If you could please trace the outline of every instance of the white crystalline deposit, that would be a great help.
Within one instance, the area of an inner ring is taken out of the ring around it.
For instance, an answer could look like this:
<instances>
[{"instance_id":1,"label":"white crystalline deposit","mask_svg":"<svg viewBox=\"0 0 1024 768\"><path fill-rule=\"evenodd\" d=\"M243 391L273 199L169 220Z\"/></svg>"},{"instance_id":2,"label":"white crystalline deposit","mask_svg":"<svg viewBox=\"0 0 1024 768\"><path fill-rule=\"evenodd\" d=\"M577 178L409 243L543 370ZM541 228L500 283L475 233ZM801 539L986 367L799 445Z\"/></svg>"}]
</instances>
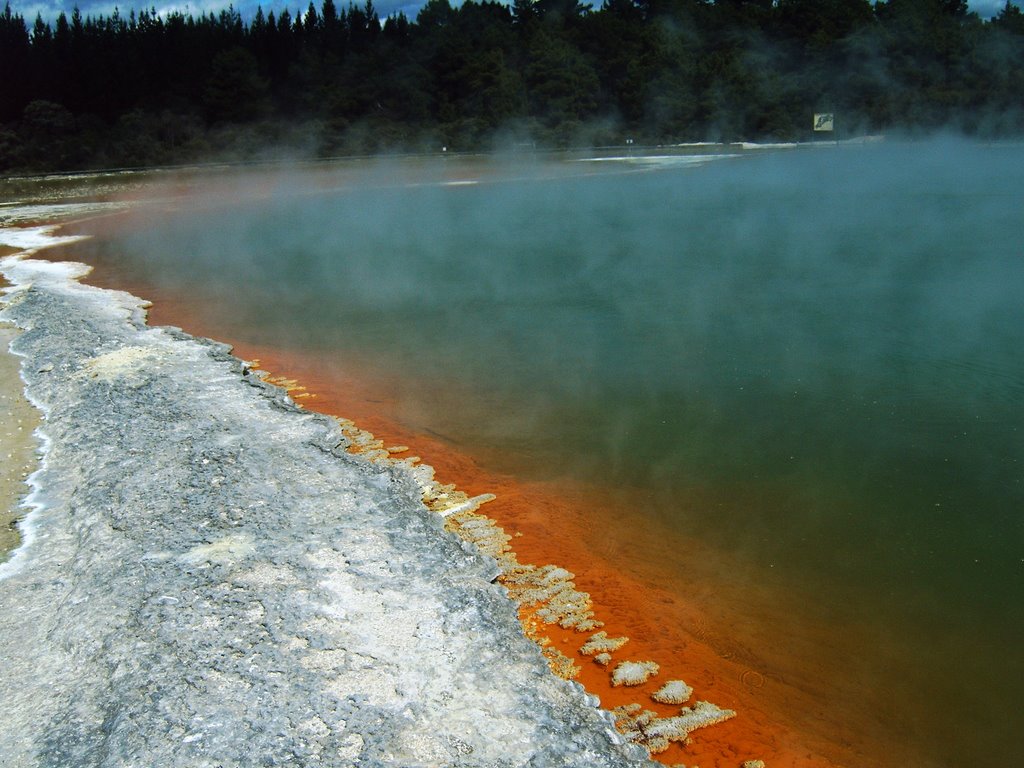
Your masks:
<instances>
[{"instance_id":1,"label":"white crystalline deposit","mask_svg":"<svg viewBox=\"0 0 1024 768\"><path fill-rule=\"evenodd\" d=\"M163 350L161 345L154 344L149 346L123 346L83 361L82 368L74 375L78 377L88 377L108 382L120 379L133 386L141 386L151 377L158 373Z\"/></svg>"},{"instance_id":2,"label":"white crystalline deposit","mask_svg":"<svg viewBox=\"0 0 1024 768\"><path fill-rule=\"evenodd\" d=\"M612 673L612 686L634 686L641 685L659 673L660 666L655 662L650 661L623 661L616 666Z\"/></svg>"},{"instance_id":3,"label":"white crystalline deposit","mask_svg":"<svg viewBox=\"0 0 1024 768\"><path fill-rule=\"evenodd\" d=\"M23 250L36 249L74 242L84 238L77 236L57 236L52 233L58 228L52 225L46 226L20 228L16 227L4 227L0 220L0 245Z\"/></svg>"},{"instance_id":4,"label":"white crystalline deposit","mask_svg":"<svg viewBox=\"0 0 1024 768\"><path fill-rule=\"evenodd\" d=\"M288 766L578 766L584 768L649 765L646 754L615 731L610 714L597 709L581 689L552 675L539 649L524 636L494 561L443 529L445 519L424 507L419 481L407 468L369 461L346 452L348 438L335 420L299 410L283 391L259 379L220 344L145 325L140 300L76 283L85 268L10 257L0 260L0 270L15 286L5 294L2 318L25 329L14 342L31 401L44 411L42 467L35 475L24 544L0 571L0 765L24 768L145 765L166 768Z\"/></svg>"},{"instance_id":5,"label":"white crystalline deposit","mask_svg":"<svg viewBox=\"0 0 1024 768\"><path fill-rule=\"evenodd\" d=\"M671 680L666 683L659 689L651 694L651 698L658 703L669 704L681 704L686 702L692 695L693 689L682 680Z\"/></svg>"},{"instance_id":6,"label":"white crystalline deposit","mask_svg":"<svg viewBox=\"0 0 1024 768\"><path fill-rule=\"evenodd\" d=\"M657 718L645 728L645 735L648 740L650 751L655 754L667 747L669 742L684 742L692 731L725 721L735 716L735 712L724 710L709 702L701 701L690 708L684 708L679 715L667 718Z\"/></svg>"},{"instance_id":7,"label":"white crystalline deposit","mask_svg":"<svg viewBox=\"0 0 1024 768\"><path fill-rule=\"evenodd\" d=\"M565 629L572 628L582 632L589 631L602 626L602 622L596 619L591 598L588 593L577 590L573 581L574 575L565 569L551 564L539 566L509 562L503 564L502 583L509 591L509 595L518 605L535 607L534 615L546 624L556 624Z\"/></svg>"},{"instance_id":8,"label":"white crystalline deposit","mask_svg":"<svg viewBox=\"0 0 1024 768\"><path fill-rule=\"evenodd\" d=\"M599 631L590 637L588 640L579 650L581 654L586 655L609 654L619 649L628 642L628 638L624 637L613 638L609 637L606 631Z\"/></svg>"},{"instance_id":9,"label":"white crystalline deposit","mask_svg":"<svg viewBox=\"0 0 1024 768\"><path fill-rule=\"evenodd\" d=\"M671 717L660 717L652 710L643 710L639 704L624 705L615 709L617 727L630 741L644 746L654 755L666 750L672 742L685 743L692 731L722 722L735 716L735 712L723 709L709 702L699 701L692 707L682 709L679 715Z\"/></svg>"}]
</instances>

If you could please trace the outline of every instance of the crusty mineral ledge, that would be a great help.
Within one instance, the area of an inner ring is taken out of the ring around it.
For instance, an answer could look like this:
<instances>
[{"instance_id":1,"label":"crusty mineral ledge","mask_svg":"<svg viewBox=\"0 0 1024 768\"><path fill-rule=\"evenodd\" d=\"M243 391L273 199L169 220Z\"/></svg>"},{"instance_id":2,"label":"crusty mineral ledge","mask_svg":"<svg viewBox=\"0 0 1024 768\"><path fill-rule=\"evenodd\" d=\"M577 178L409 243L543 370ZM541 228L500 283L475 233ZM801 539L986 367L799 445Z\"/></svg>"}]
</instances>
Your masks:
<instances>
[{"instance_id":1,"label":"crusty mineral ledge","mask_svg":"<svg viewBox=\"0 0 1024 768\"><path fill-rule=\"evenodd\" d=\"M253 376L220 345L144 325L138 299L75 283L76 268L8 257L0 268L19 289L8 296L4 317L27 330L15 341L31 398L44 412L45 465L34 477L33 509L23 527L26 543L0 571L0 766L404 766L616 766L649 764L639 747L623 743L609 716L577 687L552 676L538 648L524 637L511 604L493 582L495 563L442 529L443 519L425 509L411 474L346 454L344 437L334 420L298 410L284 393Z\"/></svg>"}]
</instances>

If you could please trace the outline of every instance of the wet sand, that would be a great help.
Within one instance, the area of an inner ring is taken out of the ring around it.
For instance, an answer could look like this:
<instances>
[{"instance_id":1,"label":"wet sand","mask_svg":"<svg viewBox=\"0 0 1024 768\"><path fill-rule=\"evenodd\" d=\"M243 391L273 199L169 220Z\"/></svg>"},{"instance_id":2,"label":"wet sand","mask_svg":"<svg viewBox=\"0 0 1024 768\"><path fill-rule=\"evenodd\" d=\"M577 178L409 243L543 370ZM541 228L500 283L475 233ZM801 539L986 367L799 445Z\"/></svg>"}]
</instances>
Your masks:
<instances>
[{"instance_id":1,"label":"wet sand","mask_svg":"<svg viewBox=\"0 0 1024 768\"><path fill-rule=\"evenodd\" d=\"M14 523L21 513L20 501L29 492L25 480L36 466L35 443L32 434L38 423L38 413L24 397L24 385L19 374L19 358L8 352L8 345L17 334L16 330L5 324L0 324L0 460L0 562L20 542Z\"/></svg>"}]
</instances>

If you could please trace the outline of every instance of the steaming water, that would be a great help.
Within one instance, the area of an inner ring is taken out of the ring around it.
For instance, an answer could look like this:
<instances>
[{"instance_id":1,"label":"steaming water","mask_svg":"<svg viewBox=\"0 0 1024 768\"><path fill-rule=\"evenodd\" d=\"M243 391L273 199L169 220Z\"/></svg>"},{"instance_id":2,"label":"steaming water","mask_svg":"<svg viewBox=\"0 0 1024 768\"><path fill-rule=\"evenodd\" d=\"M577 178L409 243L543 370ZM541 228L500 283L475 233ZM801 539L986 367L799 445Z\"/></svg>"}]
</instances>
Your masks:
<instances>
[{"instance_id":1,"label":"steaming water","mask_svg":"<svg viewBox=\"0 0 1024 768\"><path fill-rule=\"evenodd\" d=\"M802 622L825 622L836 628L812 652L842 696L877 711L878 733L864 733L865 764L887 763L886 745L912 746L921 765L1009 765L1024 746L1018 725L1024 688L1024 300L1024 148L939 143L750 154L698 166L553 179L494 180L471 186L381 184L181 213L92 254L131 278L218 308L238 339L371 365L401 391L401 409L415 425L456 438L486 462L527 477L584 481L640 500L645 542L671 542L680 531L708 543L738 575L786 597L791 624L777 626L777 642L800 635ZM684 581L695 565L668 545L660 552L662 569Z\"/></svg>"}]
</instances>

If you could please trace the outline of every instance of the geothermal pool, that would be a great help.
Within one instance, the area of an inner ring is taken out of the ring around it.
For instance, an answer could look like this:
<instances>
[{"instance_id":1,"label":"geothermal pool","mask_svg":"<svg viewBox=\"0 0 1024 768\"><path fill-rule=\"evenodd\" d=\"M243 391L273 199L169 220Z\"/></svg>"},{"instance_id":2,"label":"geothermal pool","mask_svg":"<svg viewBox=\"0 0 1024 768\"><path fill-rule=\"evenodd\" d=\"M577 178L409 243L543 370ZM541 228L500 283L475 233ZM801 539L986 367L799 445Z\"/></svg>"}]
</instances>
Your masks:
<instances>
[{"instance_id":1,"label":"geothermal pool","mask_svg":"<svg viewBox=\"0 0 1024 768\"><path fill-rule=\"evenodd\" d=\"M511 164L460 179L422 169L411 184L383 165L343 184L309 183L302 170L262 183L152 206L70 253L97 266L95 282L129 287L156 301L155 319L228 341L320 391L322 407L348 409L368 429L394 429L420 452L454 450L446 479L472 487L475 471L530 491L528 508L494 515L524 534L515 547L570 566L604 602L616 602L617 572L635 595L656 594L637 630L665 655L712 651L690 675L723 694L722 705L768 710L799 734L811 764L1009 765L1024 747L1017 714L1024 691L1024 301L1024 146L979 146L951 140L713 155L694 163L579 163L557 173Z\"/></svg>"}]
</instances>

